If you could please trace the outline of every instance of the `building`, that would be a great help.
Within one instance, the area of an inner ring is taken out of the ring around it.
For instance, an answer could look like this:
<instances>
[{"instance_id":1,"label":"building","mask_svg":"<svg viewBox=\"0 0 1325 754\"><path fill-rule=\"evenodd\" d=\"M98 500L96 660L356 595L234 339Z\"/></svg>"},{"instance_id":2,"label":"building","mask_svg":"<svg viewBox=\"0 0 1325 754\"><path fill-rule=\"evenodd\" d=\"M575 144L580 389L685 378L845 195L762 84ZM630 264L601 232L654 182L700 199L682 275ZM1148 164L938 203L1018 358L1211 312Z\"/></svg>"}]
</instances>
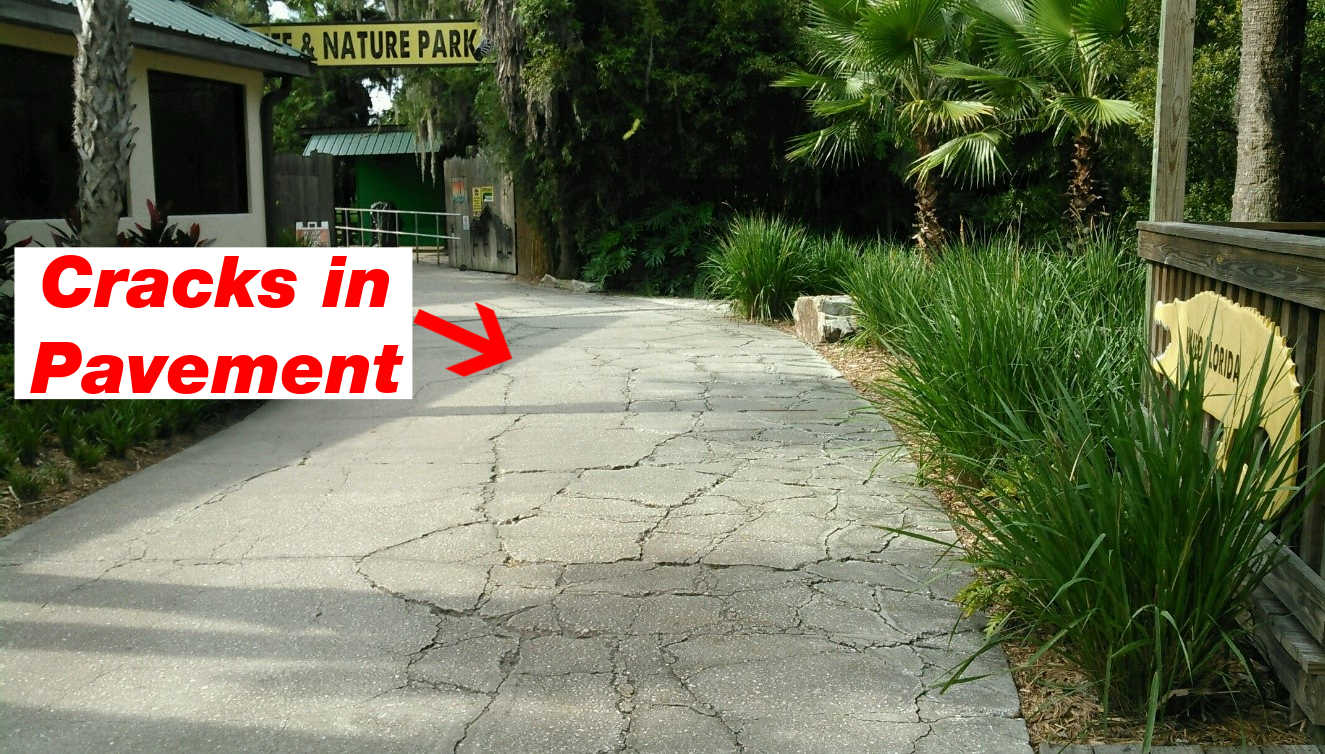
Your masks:
<instances>
[{"instance_id":1,"label":"building","mask_svg":"<svg viewBox=\"0 0 1325 754\"><path fill-rule=\"evenodd\" d=\"M134 51L131 65L133 117L136 128L123 228L146 222L146 200L153 200L167 210L175 222L200 224L205 236L224 246L265 246L267 242L263 135L264 87L268 76L311 75L313 63L299 51L179 0L130 0ZM4 112L5 137L0 144L0 217L17 220L10 237L33 236L38 243L49 244L48 222L60 225L76 203L78 159L72 141L72 82L78 15L72 0L3 0L0 5L0 112Z\"/></svg>"},{"instance_id":2,"label":"building","mask_svg":"<svg viewBox=\"0 0 1325 754\"><path fill-rule=\"evenodd\" d=\"M384 202L394 209L411 213L398 216L397 229L404 233L399 242L413 246L436 246L439 242L430 236L415 236L410 234L437 234L446 232L446 220L435 215L417 215L412 213L438 213L447 211L445 194L440 176L441 162L435 163L436 173L430 168L425 176L420 164L420 158L432 160L441 144L431 144L426 151L420 148L414 132L408 129L388 126L346 130L322 131L311 134L302 156L330 155L340 163L338 173L352 177L352 192L338 196L338 201L361 210Z\"/></svg>"}]
</instances>

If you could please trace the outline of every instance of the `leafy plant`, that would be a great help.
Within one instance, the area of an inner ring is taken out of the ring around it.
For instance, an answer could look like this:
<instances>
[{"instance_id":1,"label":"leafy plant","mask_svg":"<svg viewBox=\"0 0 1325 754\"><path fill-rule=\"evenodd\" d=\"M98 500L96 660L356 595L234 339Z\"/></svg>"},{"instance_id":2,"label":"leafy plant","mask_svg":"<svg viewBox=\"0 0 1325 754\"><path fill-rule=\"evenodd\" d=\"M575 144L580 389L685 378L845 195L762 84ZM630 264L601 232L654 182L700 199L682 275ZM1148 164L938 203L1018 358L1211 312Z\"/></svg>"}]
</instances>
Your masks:
<instances>
[{"instance_id":1,"label":"leafy plant","mask_svg":"<svg viewBox=\"0 0 1325 754\"><path fill-rule=\"evenodd\" d=\"M942 271L933 269L900 244L876 243L866 250L860 262L849 271L844 282L844 288L855 301L862 337L897 354L905 353L906 341L901 331L908 323L921 324L936 303L929 289L935 279L941 277Z\"/></svg>"},{"instance_id":2,"label":"leafy plant","mask_svg":"<svg viewBox=\"0 0 1325 754\"><path fill-rule=\"evenodd\" d=\"M62 449L67 454L71 453L74 447L83 436L84 426L82 412L72 404L68 404L61 407L54 417L54 429Z\"/></svg>"},{"instance_id":3,"label":"leafy plant","mask_svg":"<svg viewBox=\"0 0 1325 754\"><path fill-rule=\"evenodd\" d=\"M1127 366L1140 344L1139 316L1143 291L1141 266L1119 247L1096 243L1075 256L1017 245L1014 239L1006 238L951 249L928 270L918 270L896 254L871 256L850 283L866 334L903 357L883 389L890 420L931 444L971 478L982 479L1006 461L1007 449L998 439L998 418L1006 411L1017 412L1032 427L1059 384L1068 386L1076 400L1087 406L1102 405L1119 392L1133 392Z\"/></svg>"},{"instance_id":4,"label":"leafy plant","mask_svg":"<svg viewBox=\"0 0 1325 754\"><path fill-rule=\"evenodd\" d=\"M94 470L104 459L107 451L102 445L90 443L80 440L74 445L70 455L75 464L80 470L87 471Z\"/></svg>"},{"instance_id":5,"label":"leafy plant","mask_svg":"<svg viewBox=\"0 0 1325 754\"><path fill-rule=\"evenodd\" d=\"M135 229L119 233L118 241L121 246L152 247L189 247L210 246L214 240L202 240L200 226L194 222L186 233L170 222L166 212L160 210L151 200L147 200L149 223L148 227L135 223Z\"/></svg>"},{"instance_id":6,"label":"leafy plant","mask_svg":"<svg viewBox=\"0 0 1325 754\"><path fill-rule=\"evenodd\" d=\"M998 115L986 127L957 135L914 162L913 171L921 175L933 170L955 172L979 182L989 182L1005 164L1003 154L1009 135L1027 132L1065 134L1073 141L1071 178L1068 187L1068 215L1075 227L1092 227L1103 211L1097 191L1096 142L1102 132L1113 127L1137 125L1145 119L1133 102L1108 96L1122 87L1111 75L1110 46L1122 38L1128 29L1127 2L1096 2L1092 0L968 0L964 8L973 20L970 29L979 46L972 63L952 59L934 67L939 74L970 83L980 102Z\"/></svg>"},{"instance_id":7,"label":"leafy plant","mask_svg":"<svg viewBox=\"0 0 1325 754\"><path fill-rule=\"evenodd\" d=\"M755 320L783 319L789 315L796 298L802 294L810 280L810 244L804 229L777 218L758 216L744 216L732 219L726 233L717 241L704 265L713 295L730 302L738 315Z\"/></svg>"},{"instance_id":8,"label":"leafy plant","mask_svg":"<svg viewBox=\"0 0 1325 754\"><path fill-rule=\"evenodd\" d=\"M1281 555L1265 546L1270 533L1291 534L1298 522L1295 511L1272 518L1277 493L1303 489L1284 463L1298 452L1287 433L1265 440L1256 427L1268 408L1263 397L1271 378L1263 372L1249 392L1250 410L1242 429L1209 432L1204 406L1203 368L1185 369L1174 384L1155 374L1140 351L1128 366L1137 390L1117 391L1101 405L1081 397L1075 387L1059 381L1032 415L1010 406L991 414L990 427L1020 461L1008 468L1001 482L981 490L956 486L966 505L955 508L958 524L972 535L967 559L984 573L1007 610L975 657L1006 640L1030 641L1040 646L1032 660L1053 649L1084 670L1099 688L1105 712L1143 713L1148 719L1147 741L1159 716L1228 689L1230 668L1246 664L1237 647L1244 633L1237 619L1253 589ZM970 660L955 668L949 682L959 682ZM1227 454L1222 461L1217 446L1226 439Z\"/></svg>"},{"instance_id":9,"label":"leafy plant","mask_svg":"<svg viewBox=\"0 0 1325 754\"><path fill-rule=\"evenodd\" d=\"M95 437L106 449L110 456L121 459L138 439L141 431L141 423L136 412L122 407L107 404L93 413L88 417L95 428Z\"/></svg>"},{"instance_id":10,"label":"leafy plant","mask_svg":"<svg viewBox=\"0 0 1325 754\"><path fill-rule=\"evenodd\" d=\"M608 287L626 287L650 293L687 294L693 292L699 255L708 247L713 229L715 210L711 203L692 204L672 202L644 213L639 219L615 224L612 228L595 234L585 246L587 257L583 272L585 279L601 282Z\"/></svg>"},{"instance_id":11,"label":"leafy plant","mask_svg":"<svg viewBox=\"0 0 1325 754\"><path fill-rule=\"evenodd\" d=\"M927 155L945 134L972 131L996 112L993 106L983 101L958 98L960 93L938 64L957 53L964 43L965 19L954 0L894 0L890 2L858 2L854 0L809 0L811 23L804 36L814 65L780 79L776 85L804 90L812 114L829 125L795 138L788 157L832 164L861 154L876 134L884 134L893 145L916 155ZM922 168L907 175L915 194L915 241L923 252L933 255L945 238L939 219L937 176Z\"/></svg>"},{"instance_id":12,"label":"leafy plant","mask_svg":"<svg viewBox=\"0 0 1325 754\"><path fill-rule=\"evenodd\" d=\"M13 343L14 299L12 291L3 290L14 280L14 249L25 246L32 242L31 237L12 241L8 240L8 231L13 222L0 219L0 343Z\"/></svg>"},{"instance_id":13,"label":"leafy plant","mask_svg":"<svg viewBox=\"0 0 1325 754\"><path fill-rule=\"evenodd\" d=\"M46 424L38 409L30 405L14 405L4 426L6 442L23 465L31 466L35 464L45 439Z\"/></svg>"},{"instance_id":14,"label":"leafy plant","mask_svg":"<svg viewBox=\"0 0 1325 754\"><path fill-rule=\"evenodd\" d=\"M0 476L5 476L13 468L18 465L18 459L16 454L5 443L0 443Z\"/></svg>"},{"instance_id":15,"label":"leafy plant","mask_svg":"<svg viewBox=\"0 0 1325 754\"><path fill-rule=\"evenodd\" d=\"M35 471L18 466L10 469L7 478L9 488L19 501L28 502L39 498L45 488L43 476Z\"/></svg>"},{"instance_id":16,"label":"leafy plant","mask_svg":"<svg viewBox=\"0 0 1325 754\"><path fill-rule=\"evenodd\" d=\"M850 241L839 231L825 238L810 238L808 249L805 295L834 294L843 292L846 287L846 280L858 266L864 250L860 244Z\"/></svg>"},{"instance_id":17,"label":"leafy plant","mask_svg":"<svg viewBox=\"0 0 1325 754\"><path fill-rule=\"evenodd\" d=\"M62 487L68 484L71 478L69 469L67 466L55 464L50 464L42 466L42 476L49 485L57 487Z\"/></svg>"},{"instance_id":18,"label":"leafy plant","mask_svg":"<svg viewBox=\"0 0 1325 754\"><path fill-rule=\"evenodd\" d=\"M133 428L133 438L135 443L145 442L156 437L160 426L168 415L168 410L161 408L163 402L142 400L125 401L122 410L122 414Z\"/></svg>"},{"instance_id":19,"label":"leafy plant","mask_svg":"<svg viewBox=\"0 0 1325 754\"><path fill-rule=\"evenodd\" d=\"M196 223L192 224L187 232L170 222L168 215L149 199L146 203L149 215L149 226L135 223L135 228L118 234L117 245L121 247L198 247L211 245L215 239L202 239L200 226ZM48 225L55 246L66 247L82 246L82 222L76 210L65 219L67 229L54 225Z\"/></svg>"}]
</instances>

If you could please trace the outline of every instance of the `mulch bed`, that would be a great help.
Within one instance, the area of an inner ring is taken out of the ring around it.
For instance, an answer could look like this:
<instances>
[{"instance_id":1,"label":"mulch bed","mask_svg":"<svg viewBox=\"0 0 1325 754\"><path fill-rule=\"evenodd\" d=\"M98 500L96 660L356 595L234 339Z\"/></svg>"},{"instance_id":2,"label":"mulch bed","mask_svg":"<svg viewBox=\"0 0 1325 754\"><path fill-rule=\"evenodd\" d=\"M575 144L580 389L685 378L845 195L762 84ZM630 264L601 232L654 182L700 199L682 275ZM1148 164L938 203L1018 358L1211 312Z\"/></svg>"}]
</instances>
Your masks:
<instances>
[{"instance_id":1,"label":"mulch bed","mask_svg":"<svg viewBox=\"0 0 1325 754\"><path fill-rule=\"evenodd\" d=\"M7 534L160 461L231 425L254 411L262 402L233 402L229 410L199 423L193 431L131 447L123 458L106 458L92 471L80 471L58 446L48 447L41 454L37 467L40 471L49 468L62 469L69 481L31 501L19 501L10 488L0 478L0 537Z\"/></svg>"},{"instance_id":2,"label":"mulch bed","mask_svg":"<svg viewBox=\"0 0 1325 754\"><path fill-rule=\"evenodd\" d=\"M1007 642L1003 646L1013 669L1012 673L1019 692L1021 707L1033 744L1050 743L1105 744L1136 742L1144 738L1145 720L1116 717L1103 719L1099 698L1083 673L1052 651L1030 665L1025 664L1034 653L1034 646ZM1304 723L1291 721L1287 693L1275 682L1268 668L1249 654L1256 678L1247 680L1221 705L1207 705L1200 717L1172 718L1156 726L1154 743L1223 746L1306 744ZM878 384L887 378L896 359L879 349L844 343L817 345L816 350L846 377L861 395L888 413ZM915 438L899 433L903 442L913 450L921 447ZM938 497L946 509L958 504L951 496L940 493ZM779 325L779 329L794 334L789 325Z\"/></svg>"}]
</instances>

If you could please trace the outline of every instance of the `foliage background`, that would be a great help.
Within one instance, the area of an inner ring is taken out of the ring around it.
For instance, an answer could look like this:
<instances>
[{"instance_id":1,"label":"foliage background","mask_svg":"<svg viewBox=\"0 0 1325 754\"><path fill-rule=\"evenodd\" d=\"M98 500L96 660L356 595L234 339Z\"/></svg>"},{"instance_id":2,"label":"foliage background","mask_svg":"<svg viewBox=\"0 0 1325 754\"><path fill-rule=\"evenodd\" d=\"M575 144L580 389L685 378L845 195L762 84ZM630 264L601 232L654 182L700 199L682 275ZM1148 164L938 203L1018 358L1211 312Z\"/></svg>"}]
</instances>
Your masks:
<instances>
[{"instance_id":1,"label":"foliage background","mask_svg":"<svg viewBox=\"0 0 1325 754\"><path fill-rule=\"evenodd\" d=\"M378 71L376 80L394 89L396 106L380 120L429 130L444 142L441 158L482 148L507 164L517 175L522 200L554 243L563 222L582 276L646 292L694 293L698 266L718 229L736 212L772 212L821 230L840 229L856 238L904 239L909 233L912 198L902 179L913 156L893 150L879 137L856 164L820 168L784 160L790 137L814 127L795 91L772 88L769 83L810 58L797 32L807 20L800 0L506 0L522 33L522 87L547 108L546 132L531 140L524 122L514 122L488 67ZM1202 0L1198 5L1186 217L1199 221L1227 221L1235 166L1235 107L1240 35L1239 0ZM1032 135L1017 138L1008 154L1012 175L990 187L973 189L951 181L944 192L943 221L959 236L1010 228L1030 237L1049 237L1062 232L1071 143ZM1297 199L1284 219L1321 219L1320 202L1325 154L1325 0L1310 0L1299 113L1288 195ZM362 73L322 73L296 82L294 92L276 111L277 145L282 151L302 148L301 128L367 126L372 120ZM1148 207L1151 137L1149 121L1102 141L1099 161L1105 207L1122 226L1144 217ZM1130 36L1109 51L1111 73L1145 114L1153 112L1160 0L1130 0ZM291 2L307 18L387 17L421 19L476 17L481 0L387 0L382 4ZM251 8L250 0L214 0L214 4Z\"/></svg>"}]
</instances>

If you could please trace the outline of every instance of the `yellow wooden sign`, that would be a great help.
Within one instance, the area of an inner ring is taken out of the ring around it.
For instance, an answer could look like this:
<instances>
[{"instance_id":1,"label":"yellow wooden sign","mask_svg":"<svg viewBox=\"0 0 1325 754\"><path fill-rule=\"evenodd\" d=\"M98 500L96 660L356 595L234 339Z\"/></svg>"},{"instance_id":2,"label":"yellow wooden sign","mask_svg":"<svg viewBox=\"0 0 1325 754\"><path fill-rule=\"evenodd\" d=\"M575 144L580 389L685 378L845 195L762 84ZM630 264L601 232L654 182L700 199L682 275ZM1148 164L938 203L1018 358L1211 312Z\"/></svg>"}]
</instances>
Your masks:
<instances>
[{"instance_id":1,"label":"yellow wooden sign","mask_svg":"<svg viewBox=\"0 0 1325 754\"><path fill-rule=\"evenodd\" d=\"M433 22L404 22L285 24L254 26L250 28L310 55L318 66L333 67L376 67L434 65L474 65L482 62L475 52L481 43L482 35L478 21L437 21Z\"/></svg>"},{"instance_id":2,"label":"yellow wooden sign","mask_svg":"<svg viewBox=\"0 0 1325 754\"><path fill-rule=\"evenodd\" d=\"M1261 425L1273 442L1283 434L1294 444L1300 439L1298 384L1291 352L1277 326L1256 310L1236 303L1212 291L1204 291L1191 298L1155 305L1154 320L1168 329L1171 343L1165 352L1154 358L1153 367L1173 380L1184 366L1199 362L1205 366L1204 410L1230 430L1244 425L1264 364L1267 383L1263 391ZM1281 490L1269 515L1277 513L1291 498L1290 490ZM1297 472L1297 455L1292 453L1286 471L1291 476ZM1227 458L1227 444L1217 450L1221 459Z\"/></svg>"}]
</instances>

